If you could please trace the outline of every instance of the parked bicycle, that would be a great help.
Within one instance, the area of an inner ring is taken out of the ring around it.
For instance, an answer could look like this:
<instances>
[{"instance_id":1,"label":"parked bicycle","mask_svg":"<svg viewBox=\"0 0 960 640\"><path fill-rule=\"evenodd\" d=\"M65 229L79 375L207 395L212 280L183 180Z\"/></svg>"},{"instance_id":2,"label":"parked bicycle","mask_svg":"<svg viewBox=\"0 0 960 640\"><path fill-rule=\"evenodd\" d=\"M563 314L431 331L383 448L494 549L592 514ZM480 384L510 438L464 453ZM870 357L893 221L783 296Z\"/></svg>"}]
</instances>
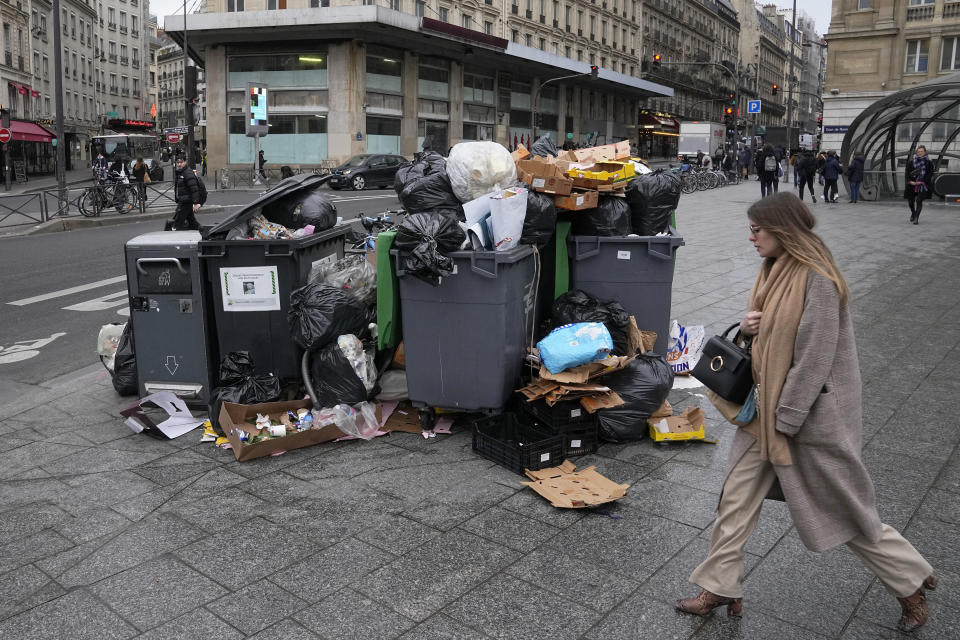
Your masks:
<instances>
[{"instance_id":1,"label":"parked bicycle","mask_svg":"<svg viewBox=\"0 0 960 640\"><path fill-rule=\"evenodd\" d=\"M406 213L403 209L398 210L386 210L378 216L374 217L367 216L361 212L358 217L366 234L352 231L348 235L347 240L352 249L373 251L376 247L376 238L379 233L396 229L400 221L399 216Z\"/></svg>"},{"instance_id":2,"label":"parked bicycle","mask_svg":"<svg viewBox=\"0 0 960 640\"><path fill-rule=\"evenodd\" d=\"M109 172L103 180L99 180L93 185L85 189L78 198L77 205L82 215L86 217L99 217L106 208L113 207L120 214L127 214L135 208L139 208L140 198L136 185L131 185L127 176L116 172Z\"/></svg>"}]
</instances>

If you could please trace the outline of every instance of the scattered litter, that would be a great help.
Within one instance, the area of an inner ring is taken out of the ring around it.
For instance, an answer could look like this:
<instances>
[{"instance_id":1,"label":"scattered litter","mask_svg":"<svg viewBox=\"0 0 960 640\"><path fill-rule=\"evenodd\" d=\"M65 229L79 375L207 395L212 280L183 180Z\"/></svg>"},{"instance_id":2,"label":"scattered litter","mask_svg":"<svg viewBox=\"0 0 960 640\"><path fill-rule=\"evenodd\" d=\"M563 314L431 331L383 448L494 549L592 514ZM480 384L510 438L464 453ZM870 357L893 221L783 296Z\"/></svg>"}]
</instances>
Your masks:
<instances>
[{"instance_id":1,"label":"scattered litter","mask_svg":"<svg viewBox=\"0 0 960 640\"><path fill-rule=\"evenodd\" d=\"M189 410L183 400L170 392L164 391L148 395L121 412L122 417L126 418L124 424L136 433L146 432L155 436L161 435L167 438L172 439L183 435L207 423L204 419L195 418ZM144 406L151 404L169 414L168 419L158 423L149 417Z\"/></svg>"},{"instance_id":2,"label":"scattered litter","mask_svg":"<svg viewBox=\"0 0 960 640\"><path fill-rule=\"evenodd\" d=\"M567 460L560 465L535 471L526 470L526 474L533 482L522 482L551 502L553 506L561 508L582 508L612 502L625 496L630 485L615 483L596 471L596 466L590 466L578 472L574 463Z\"/></svg>"},{"instance_id":3,"label":"scattered litter","mask_svg":"<svg viewBox=\"0 0 960 640\"><path fill-rule=\"evenodd\" d=\"M648 421L650 437L655 442L699 440L715 443L715 441L707 441L705 437L705 413L698 407L689 407L678 415L671 415L664 417L651 417Z\"/></svg>"},{"instance_id":4,"label":"scattered litter","mask_svg":"<svg viewBox=\"0 0 960 640\"><path fill-rule=\"evenodd\" d=\"M674 320L671 322L669 342L666 359L676 375L689 375L699 359L702 352L705 338L705 328L701 325L685 327Z\"/></svg>"}]
</instances>

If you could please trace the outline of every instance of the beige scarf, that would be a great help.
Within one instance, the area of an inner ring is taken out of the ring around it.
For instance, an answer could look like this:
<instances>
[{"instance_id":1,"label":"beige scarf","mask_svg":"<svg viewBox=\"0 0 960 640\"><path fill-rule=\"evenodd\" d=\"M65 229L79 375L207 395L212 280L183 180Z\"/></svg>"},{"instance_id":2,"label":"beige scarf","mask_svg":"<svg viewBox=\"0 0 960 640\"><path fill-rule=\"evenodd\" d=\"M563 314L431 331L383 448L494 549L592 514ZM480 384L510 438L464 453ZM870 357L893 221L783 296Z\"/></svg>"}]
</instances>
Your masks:
<instances>
[{"instance_id":1,"label":"beige scarf","mask_svg":"<svg viewBox=\"0 0 960 640\"><path fill-rule=\"evenodd\" d=\"M752 343L752 365L754 380L760 386L757 407L757 418L742 428L758 440L762 458L780 466L790 466L792 462L787 437L775 429L775 413L787 375L792 365L796 337L803 310L808 268L787 253L776 259L765 261L750 294L749 309L762 312L759 330Z\"/></svg>"}]
</instances>

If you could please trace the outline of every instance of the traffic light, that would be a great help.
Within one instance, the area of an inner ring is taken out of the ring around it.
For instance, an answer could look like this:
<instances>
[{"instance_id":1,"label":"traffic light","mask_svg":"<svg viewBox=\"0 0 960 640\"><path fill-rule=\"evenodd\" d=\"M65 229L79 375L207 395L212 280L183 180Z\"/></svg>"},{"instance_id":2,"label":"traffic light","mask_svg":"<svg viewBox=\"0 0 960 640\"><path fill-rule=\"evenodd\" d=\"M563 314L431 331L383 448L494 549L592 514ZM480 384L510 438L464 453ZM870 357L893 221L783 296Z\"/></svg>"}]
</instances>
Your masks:
<instances>
[{"instance_id":1,"label":"traffic light","mask_svg":"<svg viewBox=\"0 0 960 640\"><path fill-rule=\"evenodd\" d=\"M590 67L590 71L591 79L595 79L598 77L599 67L595 65L591 65Z\"/></svg>"},{"instance_id":2,"label":"traffic light","mask_svg":"<svg viewBox=\"0 0 960 640\"><path fill-rule=\"evenodd\" d=\"M735 93L732 92L728 94L729 105L733 106L737 105L736 104L736 97Z\"/></svg>"},{"instance_id":3,"label":"traffic light","mask_svg":"<svg viewBox=\"0 0 960 640\"><path fill-rule=\"evenodd\" d=\"M192 101L196 101L198 98L198 70L196 66L187 65L184 69L184 94L185 100Z\"/></svg>"},{"instance_id":4,"label":"traffic light","mask_svg":"<svg viewBox=\"0 0 960 640\"><path fill-rule=\"evenodd\" d=\"M779 88L777 84L773 84L772 87L772 95L777 95L778 89Z\"/></svg>"},{"instance_id":5,"label":"traffic light","mask_svg":"<svg viewBox=\"0 0 960 640\"><path fill-rule=\"evenodd\" d=\"M729 117L731 117L732 116L734 111L732 107L729 107L725 108L725 115Z\"/></svg>"},{"instance_id":6,"label":"traffic light","mask_svg":"<svg viewBox=\"0 0 960 640\"><path fill-rule=\"evenodd\" d=\"M659 54L654 54L653 57L653 70L659 70L661 66L661 55Z\"/></svg>"}]
</instances>

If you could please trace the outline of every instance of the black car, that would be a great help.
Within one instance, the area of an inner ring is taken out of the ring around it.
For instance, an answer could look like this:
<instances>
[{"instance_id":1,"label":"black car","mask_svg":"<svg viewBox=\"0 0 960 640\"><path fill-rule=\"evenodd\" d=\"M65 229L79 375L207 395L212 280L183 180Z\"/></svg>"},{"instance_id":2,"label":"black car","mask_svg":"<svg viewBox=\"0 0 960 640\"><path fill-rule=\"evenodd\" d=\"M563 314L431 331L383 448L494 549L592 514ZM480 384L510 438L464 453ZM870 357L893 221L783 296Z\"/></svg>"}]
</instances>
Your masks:
<instances>
[{"instance_id":1,"label":"black car","mask_svg":"<svg viewBox=\"0 0 960 640\"><path fill-rule=\"evenodd\" d=\"M351 188L355 190L362 190L370 186L376 186L382 188L393 185L395 174L400 167L408 162L404 157L398 155L378 154L364 154L351 157L348 161L333 170L328 183L332 189Z\"/></svg>"}]
</instances>

